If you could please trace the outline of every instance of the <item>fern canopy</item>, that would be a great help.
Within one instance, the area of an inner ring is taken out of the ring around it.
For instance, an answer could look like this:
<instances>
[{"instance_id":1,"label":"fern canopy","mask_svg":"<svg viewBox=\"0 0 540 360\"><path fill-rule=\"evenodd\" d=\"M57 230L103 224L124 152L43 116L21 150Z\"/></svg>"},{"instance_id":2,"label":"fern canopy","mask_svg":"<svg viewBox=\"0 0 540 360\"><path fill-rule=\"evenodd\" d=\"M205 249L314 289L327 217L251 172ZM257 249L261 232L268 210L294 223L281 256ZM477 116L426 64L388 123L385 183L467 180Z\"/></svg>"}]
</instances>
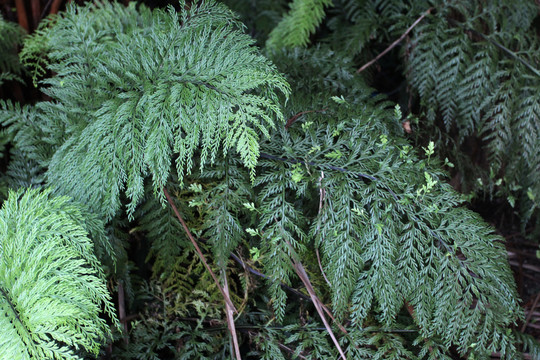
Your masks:
<instances>
[{"instance_id":1,"label":"fern canopy","mask_svg":"<svg viewBox=\"0 0 540 360\"><path fill-rule=\"evenodd\" d=\"M47 114L47 118L59 121L65 135L48 164L47 183L57 192L69 195L109 218L119 210L122 191L129 198L128 213L132 215L144 192L144 179L151 176L154 193L159 193L167 180L174 157L181 184L184 175L191 171L195 158L200 158L200 168L215 161L219 151L236 150L243 162L250 170L252 180L259 152L259 136L266 136L277 120L282 120L279 93L289 94L289 86L270 62L260 54L249 37L241 32L241 25L225 6L210 1L188 7L181 3L182 12L158 10L152 11L143 6L136 8L133 2L128 8L117 4L101 3L80 8L72 7L27 41L27 47L45 43L51 61L49 68L58 75L43 82L49 86L43 91L55 100L39 104L37 108ZM43 60L36 54L35 64Z\"/></svg>"},{"instance_id":2,"label":"fern canopy","mask_svg":"<svg viewBox=\"0 0 540 360\"><path fill-rule=\"evenodd\" d=\"M438 7L438 11L416 27L406 51L406 70L409 83L418 96L428 124L432 132L438 125L442 130L442 138L448 141L453 133L456 143L453 157L464 158L459 147L471 152L471 139L477 138L482 140L486 159L482 162L473 157L467 161L456 161L466 189L477 189L504 197L513 208L517 203L521 213L523 229L536 211L537 226L540 222L537 211L540 194L540 104L538 96L540 88L540 74L538 56L540 45L536 31L537 7L533 2L519 2L503 0L488 1L466 1L446 2Z\"/></svg>"},{"instance_id":3,"label":"fern canopy","mask_svg":"<svg viewBox=\"0 0 540 360\"><path fill-rule=\"evenodd\" d=\"M496 349L506 354L514 352L513 337L505 335L505 329L517 320L520 312L512 276L501 240L476 214L463 208L460 196L446 183L437 160L420 157L398 133L401 114L369 99L369 93L360 98L336 99L340 104L322 100L316 107L325 111L306 113L287 131L274 132L274 137L262 146L266 158L261 160L262 171L257 183L261 216L258 225L266 274L289 285L294 277L289 259L290 251L284 242L289 241L305 260L314 257L313 248L319 249L333 309L339 319L350 318L355 329L373 326L384 329L399 326L400 313L404 307L411 306L411 319L419 331L418 342L427 341L418 355L430 348L439 348L443 354L450 344L456 345L462 355L472 350L479 356L485 356ZM278 320L282 318L286 310L286 295L275 281L270 287ZM295 96L305 98L300 89L296 89ZM364 334L353 340L361 344Z\"/></svg>"},{"instance_id":4,"label":"fern canopy","mask_svg":"<svg viewBox=\"0 0 540 360\"><path fill-rule=\"evenodd\" d=\"M97 355L103 340L110 335L110 329L105 320L100 318L103 307L108 316L116 322L115 312L108 293L103 273L94 252L93 246L87 235L81 210L66 197L52 197L49 191L30 190L11 192L0 210L0 333L0 352L5 359L81 359L81 350Z\"/></svg>"}]
</instances>

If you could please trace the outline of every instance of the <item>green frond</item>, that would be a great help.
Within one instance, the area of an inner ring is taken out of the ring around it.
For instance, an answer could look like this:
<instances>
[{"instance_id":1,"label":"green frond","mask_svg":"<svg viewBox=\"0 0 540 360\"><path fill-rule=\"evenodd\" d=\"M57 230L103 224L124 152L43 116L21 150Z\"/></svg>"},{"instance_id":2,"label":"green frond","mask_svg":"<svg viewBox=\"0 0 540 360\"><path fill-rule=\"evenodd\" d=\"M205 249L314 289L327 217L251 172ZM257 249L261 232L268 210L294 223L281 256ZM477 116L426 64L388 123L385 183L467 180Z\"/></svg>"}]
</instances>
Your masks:
<instances>
[{"instance_id":1,"label":"green frond","mask_svg":"<svg viewBox=\"0 0 540 360\"><path fill-rule=\"evenodd\" d=\"M288 85L270 62L260 55L250 38L238 30L238 22L224 6L208 1L177 14L173 11L149 10L142 6L138 8L105 3L78 8L72 7L34 38L28 40L28 44L47 40L49 45L50 69L58 74L44 82L50 86L44 91L56 101L38 104L45 114L55 115L66 129L67 137L52 157L47 174L48 185L60 193L69 195L109 218L120 209L120 194L125 193L129 201L127 209L130 216L142 198L145 178L151 176L154 193L161 197L161 190L167 180L174 155L180 182L192 170L194 154L200 157L200 168L214 162L220 151L236 150L253 177L259 150L259 134L266 136L276 120L283 121L278 92L288 95Z\"/></svg>"},{"instance_id":2,"label":"green frond","mask_svg":"<svg viewBox=\"0 0 540 360\"><path fill-rule=\"evenodd\" d=\"M249 182L249 174L242 168L240 160L228 154L224 159L220 159L213 167L209 167L200 177L201 180L212 181L205 189L204 211L206 212L203 228L203 236L211 243L215 260L219 267L225 268L230 254L246 237L245 228L242 219L248 211L243 205L253 200L252 190Z\"/></svg>"},{"instance_id":3,"label":"green frond","mask_svg":"<svg viewBox=\"0 0 540 360\"><path fill-rule=\"evenodd\" d=\"M426 125L431 129L444 124L444 137L451 146L447 153L455 159L459 170L464 174L464 191L475 190L508 199L513 207L516 198L523 221L523 229L537 208L533 199L540 196L533 177L537 179L540 174L537 166L539 150L538 102L535 95L540 85L540 72L536 55L540 47L533 24L537 12L532 3L521 3L504 0L487 1L458 1L441 5L435 14L429 16L413 30L413 36L406 50L407 78L418 96L427 121ZM466 148L470 140L475 138L483 142L482 155L487 159L481 163L472 156L467 160L460 148Z\"/></svg>"},{"instance_id":4,"label":"green frond","mask_svg":"<svg viewBox=\"0 0 540 360\"><path fill-rule=\"evenodd\" d=\"M304 249L306 239L305 224L307 220L304 214L295 205L295 196L302 196L305 192L305 185L296 183L292 178L293 166L282 161L270 159L265 159L260 161L261 174L257 179L255 184L259 188L257 201L262 212L258 221L257 227L262 235L261 242L261 249L265 274L269 277L270 293L273 300L273 306L278 323L283 321L287 297L279 282L291 285L291 277L295 272L292 265L291 259L293 255L292 250L302 253ZM287 242L291 245L292 249L288 246Z\"/></svg>"},{"instance_id":5,"label":"green frond","mask_svg":"<svg viewBox=\"0 0 540 360\"><path fill-rule=\"evenodd\" d=\"M157 274L161 274L165 278L169 276L169 272L175 268L171 265L176 263L181 254L185 252L187 248L191 246L181 225L170 206L163 207L161 202L148 191L147 196L135 214L135 218L139 221L140 230L145 232L149 239L152 239L150 250L146 260L153 259L153 271ZM187 203L183 201L178 201L178 197L173 197L175 204L187 222L192 220L193 214Z\"/></svg>"},{"instance_id":6,"label":"green frond","mask_svg":"<svg viewBox=\"0 0 540 360\"><path fill-rule=\"evenodd\" d=\"M407 302L415 310L412 319L423 339L441 340L441 350L455 344L463 354L474 348L475 353L484 354L497 349L509 354L514 353L513 339L505 335L505 331L520 315L516 292L501 240L477 215L461 207L462 200L444 181L445 175L428 159L420 160L410 146L391 131L394 116L391 111L372 110L368 106L360 111L348 104L336 105L327 104L327 112L305 114L304 121L309 127L296 124L272 143L283 144L280 152L276 153L277 148L268 148L275 161L261 161L261 167L269 169L261 173L260 182L266 184L260 191L264 211L259 222L265 236L274 241L270 259L274 262L287 251L282 239L290 233L303 244L312 241L321 251L323 268L329 283L328 289L332 296L332 307L339 319L350 315L354 325L361 328L374 323L384 328L396 326L400 312ZM378 356L386 358L414 358L404 339L386 334L381 340ZM319 209L316 214L303 213L301 218L295 206L306 205L307 199L318 199ZM296 194L296 202L284 202L284 194ZM308 237L302 232L308 216L311 227ZM294 180L293 171L300 171L302 175ZM276 273L283 279L288 279L288 273ZM283 220L296 219L293 223L279 224ZM271 228L280 224L279 230Z\"/></svg>"},{"instance_id":7,"label":"green frond","mask_svg":"<svg viewBox=\"0 0 540 360\"><path fill-rule=\"evenodd\" d=\"M6 21L0 13L0 85L6 80L19 80L19 76L21 73L21 67L17 53L17 46L21 44L26 32L18 25L18 24Z\"/></svg>"},{"instance_id":8,"label":"green frond","mask_svg":"<svg viewBox=\"0 0 540 360\"><path fill-rule=\"evenodd\" d=\"M104 277L85 228L81 210L66 197L52 197L49 191L28 190L10 193L0 210L0 313L0 327L3 335L0 341L0 350L4 357L15 359L48 358L63 359L81 359L81 350L97 355L102 343L110 334L109 325L99 316L103 309L116 325L116 315L107 290Z\"/></svg>"},{"instance_id":9,"label":"green frond","mask_svg":"<svg viewBox=\"0 0 540 360\"><path fill-rule=\"evenodd\" d=\"M277 49L284 47L305 47L309 42L309 36L313 34L322 21L325 16L325 7L332 6L332 0L294 0L290 5L290 10L270 33L266 44L266 48Z\"/></svg>"}]
</instances>

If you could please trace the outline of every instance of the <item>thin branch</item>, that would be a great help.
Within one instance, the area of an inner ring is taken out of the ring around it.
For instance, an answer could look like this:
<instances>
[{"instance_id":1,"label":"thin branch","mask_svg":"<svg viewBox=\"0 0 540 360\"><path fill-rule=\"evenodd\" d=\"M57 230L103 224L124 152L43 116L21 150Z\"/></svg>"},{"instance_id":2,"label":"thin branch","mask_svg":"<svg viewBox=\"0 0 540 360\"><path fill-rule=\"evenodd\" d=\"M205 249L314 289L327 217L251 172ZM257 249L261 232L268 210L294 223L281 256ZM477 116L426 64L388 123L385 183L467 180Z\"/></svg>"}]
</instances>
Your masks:
<instances>
[{"instance_id":1,"label":"thin branch","mask_svg":"<svg viewBox=\"0 0 540 360\"><path fill-rule=\"evenodd\" d=\"M272 281L278 281L274 279L273 279L257 270L252 268L248 265L243 262L238 256L231 252L230 256L241 266L246 270L255 275L262 278L271 280ZM281 287L291 292L305 300L310 300L310 297L307 296L298 290L287 285L281 282L280 283Z\"/></svg>"},{"instance_id":2,"label":"thin branch","mask_svg":"<svg viewBox=\"0 0 540 360\"><path fill-rule=\"evenodd\" d=\"M241 356L239 346L235 325L233 313L234 313L234 308L231 308L227 302L226 305L226 315L228 327L232 340L236 358L237 360L241 360ZM229 289L228 285L226 272L222 269L222 275L224 283L224 289L226 296L230 297Z\"/></svg>"},{"instance_id":3,"label":"thin branch","mask_svg":"<svg viewBox=\"0 0 540 360\"><path fill-rule=\"evenodd\" d=\"M205 257L191 233L185 222L181 216L166 188L164 186L163 191L169 204L175 213L177 217L189 238L204 265L212 277L218 288L223 296L226 303L236 312L237 312L227 293L224 290L215 274L210 267L207 262Z\"/></svg>"},{"instance_id":4,"label":"thin branch","mask_svg":"<svg viewBox=\"0 0 540 360\"><path fill-rule=\"evenodd\" d=\"M430 14L433 9L434 8L430 8L422 14L403 34L388 47L375 58L369 62L367 63L357 70L357 74L361 72L373 64L377 61L392 49L404 39L416 25L428 15Z\"/></svg>"},{"instance_id":5,"label":"thin branch","mask_svg":"<svg viewBox=\"0 0 540 360\"><path fill-rule=\"evenodd\" d=\"M293 247L282 233L283 240L288 247L291 255L289 258L298 276L304 284L321 319L325 327L340 355L343 360L347 359L329 324L324 314L325 312L323 303L317 296L312 286L308 276L304 268ZM335 320L327 308L326 312L345 334L348 334L344 327ZM280 231L283 232L282 226L279 226ZM278 223L277 219L274 219L277 224Z\"/></svg>"},{"instance_id":6,"label":"thin branch","mask_svg":"<svg viewBox=\"0 0 540 360\"><path fill-rule=\"evenodd\" d=\"M308 277L306 272L301 263L293 258L291 258L292 263L295 270L298 275L306 287L307 290L311 297L317 311L334 344L343 360L347 359L329 324L324 314L324 311L321 305L322 303L318 297L317 297ZM291 250L293 250L292 245L285 239L283 239Z\"/></svg>"},{"instance_id":7,"label":"thin branch","mask_svg":"<svg viewBox=\"0 0 540 360\"><path fill-rule=\"evenodd\" d=\"M296 114L287 120L285 127L287 129L301 116L305 114L312 113L316 113L323 112L327 110L327 108L320 110L315 110L303 111Z\"/></svg>"},{"instance_id":8,"label":"thin branch","mask_svg":"<svg viewBox=\"0 0 540 360\"><path fill-rule=\"evenodd\" d=\"M537 305L540 300L540 292L539 292L534 301L529 312L525 321L520 331L523 333L524 333L533 315L533 313Z\"/></svg>"}]
</instances>

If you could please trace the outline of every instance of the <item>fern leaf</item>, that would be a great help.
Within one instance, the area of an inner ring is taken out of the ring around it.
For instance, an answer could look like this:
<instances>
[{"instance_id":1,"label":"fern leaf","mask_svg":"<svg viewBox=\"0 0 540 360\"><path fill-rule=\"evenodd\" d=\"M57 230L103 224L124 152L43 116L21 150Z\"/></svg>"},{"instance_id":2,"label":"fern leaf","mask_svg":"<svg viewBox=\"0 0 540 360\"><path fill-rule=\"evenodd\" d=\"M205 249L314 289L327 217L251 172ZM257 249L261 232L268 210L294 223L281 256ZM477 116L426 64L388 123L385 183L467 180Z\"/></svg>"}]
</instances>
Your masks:
<instances>
[{"instance_id":1,"label":"fern leaf","mask_svg":"<svg viewBox=\"0 0 540 360\"><path fill-rule=\"evenodd\" d=\"M115 313L106 286L104 276L93 251L92 243L88 238L80 210L65 197L52 198L49 191L28 190L12 192L0 210L0 313L0 327L3 335L0 341L0 350L5 357L16 359L42 358L75 359L82 358L78 355L81 348L97 356L102 343L110 334L109 325L99 316L103 308L116 325Z\"/></svg>"},{"instance_id":2,"label":"fern leaf","mask_svg":"<svg viewBox=\"0 0 540 360\"><path fill-rule=\"evenodd\" d=\"M291 3L289 12L274 29L270 34L266 44L267 48L277 49L283 47L305 47L309 42L309 36L315 32L316 28L321 22L325 15L324 9L332 4L332 0L295 0Z\"/></svg>"},{"instance_id":3,"label":"fern leaf","mask_svg":"<svg viewBox=\"0 0 540 360\"><path fill-rule=\"evenodd\" d=\"M200 166L214 162L220 151L236 150L253 175L259 149L259 134L267 135L276 120L282 120L278 93L289 94L288 85L271 63L258 53L251 39L239 31L237 21L224 6L208 0L178 14L172 11L127 8L107 3L72 9L57 18L53 25L28 42L29 46L46 38L50 47L48 55L52 62L49 67L59 75L46 81L50 86L45 92L58 103L40 103L44 111L61 119L68 135L51 159L47 175L48 184L57 191L71 196L109 218L120 209L120 194L125 193L130 202L127 209L130 217L143 196L145 178L151 175L154 192L159 196L169 176L172 157L177 155L176 167L180 180L191 171L195 152L200 156Z\"/></svg>"}]
</instances>

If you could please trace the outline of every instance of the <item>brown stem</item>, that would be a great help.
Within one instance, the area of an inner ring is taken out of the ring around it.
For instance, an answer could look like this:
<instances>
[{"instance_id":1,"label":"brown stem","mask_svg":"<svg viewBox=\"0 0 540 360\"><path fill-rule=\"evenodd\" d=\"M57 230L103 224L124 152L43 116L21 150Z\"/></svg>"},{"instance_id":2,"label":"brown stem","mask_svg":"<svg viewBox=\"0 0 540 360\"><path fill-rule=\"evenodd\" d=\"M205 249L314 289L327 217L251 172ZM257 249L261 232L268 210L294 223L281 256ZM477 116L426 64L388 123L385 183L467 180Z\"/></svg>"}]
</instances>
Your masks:
<instances>
[{"instance_id":1,"label":"brown stem","mask_svg":"<svg viewBox=\"0 0 540 360\"><path fill-rule=\"evenodd\" d=\"M62 1L63 0L54 0L51 6L50 14L55 14L59 12L59 9L61 5Z\"/></svg>"},{"instance_id":2,"label":"brown stem","mask_svg":"<svg viewBox=\"0 0 540 360\"><path fill-rule=\"evenodd\" d=\"M540 300L540 292L539 292L534 301L529 312L525 321L521 329L522 334L525 331L533 315L533 313L537 305Z\"/></svg>"},{"instance_id":3,"label":"brown stem","mask_svg":"<svg viewBox=\"0 0 540 360\"><path fill-rule=\"evenodd\" d=\"M18 21L19 25L24 28L28 33L29 29L28 18L24 4L24 0L15 0L16 9L17 13Z\"/></svg>"},{"instance_id":4,"label":"brown stem","mask_svg":"<svg viewBox=\"0 0 540 360\"><path fill-rule=\"evenodd\" d=\"M40 0L31 0L30 4L32 13L32 18L33 28L36 29L40 20L40 15L41 17L40 11L41 13L40 4Z\"/></svg>"},{"instance_id":5,"label":"brown stem","mask_svg":"<svg viewBox=\"0 0 540 360\"><path fill-rule=\"evenodd\" d=\"M236 358L237 360L241 360L241 356L239 346L233 315L234 309L232 308L226 302L226 315L228 327L229 331L230 331ZM224 290L227 296L229 296L229 291L226 273L222 269L222 273L224 284Z\"/></svg>"},{"instance_id":6,"label":"brown stem","mask_svg":"<svg viewBox=\"0 0 540 360\"><path fill-rule=\"evenodd\" d=\"M362 72L364 70L380 59L383 56L387 53L403 40L414 27L434 9L430 8L419 17L401 36L401 37L396 40L387 48L382 52L375 58L358 69L357 72L358 73Z\"/></svg>"},{"instance_id":7,"label":"brown stem","mask_svg":"<svg viewBox=\"0 0 540 360\"><path fill-rule=\"evenodd\" d=\"M163 191L167 199L169 204L175 213L176 216L180 222L186 233L191 242L195 248L197 253L207 270L209 272L217 286L223 296L226 303L229 306L233 309L235 313L237 312L229 297L224 290L215 274L211 269L198 245L180 214L166 188L164 186Z\"/></svg>"},{"instance_id":8,"label":"brown stem","mask_svg":"<svg viewBox=\"0 0 540 360\"><path fill-rule=\"evenodd\" d=\"M305 270L300 262L295 261L293 257L291 260L294 268L299 277L304 284L321 319L341 357L343 360L347 359L328 322L324 314L322 303L318 297L317 297ZM284 240L291 250L293 246L285 239ZM345 330L341 325L339 325L343 332Z\"/></svg>"},{"instance_id":9,"label":"brown stem","mask_svg":"<svg viewBox=\"0 0 540 360\"><path fill-rule=\"evenodd\" d=\"M323 112L327 110L326 107L325 109L319 110L317 110L303 111L296 114L287 120L285 127L287 129L301 116L308 113L321 112Z\"/></svg>"}]
</instances>

